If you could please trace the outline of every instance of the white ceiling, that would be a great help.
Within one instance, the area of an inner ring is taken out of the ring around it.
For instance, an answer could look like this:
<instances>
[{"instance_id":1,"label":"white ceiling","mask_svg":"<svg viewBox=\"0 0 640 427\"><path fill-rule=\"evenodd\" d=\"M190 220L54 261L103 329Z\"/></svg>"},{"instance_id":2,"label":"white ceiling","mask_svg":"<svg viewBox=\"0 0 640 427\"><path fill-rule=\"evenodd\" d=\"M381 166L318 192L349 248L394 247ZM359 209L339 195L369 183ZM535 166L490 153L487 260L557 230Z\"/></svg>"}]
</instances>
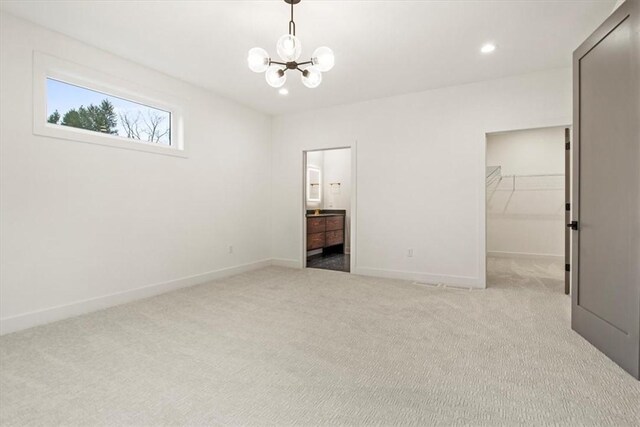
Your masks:
<instances>
[{"instance_id":1,"label":"white ceiling","mask_svg":"<svg viewBox=\"0 0 640 427\"><path fill-rule=\"evenodd\" d=\"M308 57L317 46L327 45L335 51L336 67L324 75L323 83L318 89L307 89L300 81L299 73L289 72L286 86L291 93L285 97L267 85L262 74L254 74L246 67L247 50L256 45L265 48L275 57L275 44L279 36L287 32L290 7L281 0L255 1L99 1L85 0L3 1L0 6L5 11L197 85L267 113L276 114L312 109L446 86L571 65L571 53L612 11L616 0L410 1L304 0L294 8L297 33L303 45L303 57ZM499 48L490 55L482 55L478 49L487 41L493 41Z\"/></svg>"}]
</instances>

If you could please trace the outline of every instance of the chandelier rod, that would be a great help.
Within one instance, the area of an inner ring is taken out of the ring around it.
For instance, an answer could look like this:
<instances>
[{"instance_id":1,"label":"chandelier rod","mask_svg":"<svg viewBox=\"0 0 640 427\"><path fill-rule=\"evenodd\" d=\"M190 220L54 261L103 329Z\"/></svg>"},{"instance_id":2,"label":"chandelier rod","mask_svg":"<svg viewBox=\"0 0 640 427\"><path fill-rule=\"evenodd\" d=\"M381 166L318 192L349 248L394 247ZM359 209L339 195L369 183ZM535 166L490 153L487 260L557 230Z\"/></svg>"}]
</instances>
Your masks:
<instances>
[{"instance_id":1,"label":"chandelier rod","mask_svg":"<svg viewBox=\"0 0 640 427\"><path fill-rule=\"evenodd\" d=\"M295 26L293 8L294 10L294 3L295 2L291 1L291 15L289 23L289 34L294 36L296 35L296 31Z\"/></svg>"}]
</instances>

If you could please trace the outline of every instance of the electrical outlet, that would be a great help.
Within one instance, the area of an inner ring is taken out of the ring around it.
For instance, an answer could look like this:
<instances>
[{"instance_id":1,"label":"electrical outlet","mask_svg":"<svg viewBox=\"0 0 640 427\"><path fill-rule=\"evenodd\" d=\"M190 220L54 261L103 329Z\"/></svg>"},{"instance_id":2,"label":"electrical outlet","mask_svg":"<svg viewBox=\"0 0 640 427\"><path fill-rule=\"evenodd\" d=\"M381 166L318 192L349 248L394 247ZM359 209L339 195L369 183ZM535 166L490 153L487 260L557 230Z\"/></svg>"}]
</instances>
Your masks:
<instances>
[{"instance_id":1,"label":"electrical outlet","mask_svg":"<svg viewBox=\"0 0 640 427\"><path fill-rule=\"evenodd\" d=\"M233 247L231 244L228 248L228 252L229 254L233 254Z\"/></svg>"},{"instance_id":2,"label":"electrical outlet","mask_svg":"<svg viewBox=\"0 0 640 427\"><path fill-rule=\"evenodd\" d=\"M407 257L413 257L413 249L411 248L410 247L407 251Z\"/></svg>"}]
</instances>

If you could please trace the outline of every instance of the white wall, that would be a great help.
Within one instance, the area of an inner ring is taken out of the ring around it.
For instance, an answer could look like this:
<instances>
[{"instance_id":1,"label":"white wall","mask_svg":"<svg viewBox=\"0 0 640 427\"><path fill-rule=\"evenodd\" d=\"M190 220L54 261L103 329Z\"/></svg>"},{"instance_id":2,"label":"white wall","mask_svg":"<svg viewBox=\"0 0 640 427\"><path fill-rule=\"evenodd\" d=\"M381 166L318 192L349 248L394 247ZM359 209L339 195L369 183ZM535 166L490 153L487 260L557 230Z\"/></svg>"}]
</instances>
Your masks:
<instances>
[{"instance_id":1,"label":"white wall","mask_svg":"<svg viewBox=\"0 0 640 427\"><path fill-rule=\"evenodd\" d=\"M501 166L503 175L557 174L565 174L565 126L545 128L521 130L506 132L494 133L487 135L487 166Z\"/></svg>"},{"instance_id":2,"label":"white wall","mask_svg":"<svg viewBox=\"0 0 640 427\"><path fill-rule=\"evenodd\" d=\"M214 96L205 91L8 15L1 14L1 103L0 128L1 202L0 313L3 333L180 286L201 282L220 275L262 265L270 259L270 165L263 160L270 156L271 117ZM32 56L34 49L39 51L90 67L183 100L185 133L189 154L186 159L32 135ZM266 220L256 220L257 215L267 216ZM233 254L229 254L228 245L234 246Z\"/></svg>"},{"instance_id":3,"label":"white wall","mask_svg":"<svg viewBox=\"0 0 640 427\"><path fill-rule=\"evenodd\" d=\"M562 125L571 123L571 73L569 69L559 69L534 74L439 89L275 118L273 125L272 177L273 211L273 227L272 256L298 264L303 254L301 242L302 227L299 206L302 188L300 167L303 150L356 145L357 185L355 242L355 272L359 273L480 287L485 286L485 134L489 132ZM408 248L414 249L414 257L407 257Z\"/></svg>"},{"instance_id":4,"label":"white wall","mask_svg":"<svg viewBox=\"0 0 640 427\"><path fill-rule=\"evenodd\" d=\"M564 206L565 200L564 189L565 147L564 127L556 127L491 134L487 136L487 166L501 166L503 181L495 181L488 187L487 198L487 248L489 255L509 256L548 257L562 257L564 253ZM522 175L542 175L561 175L563 176L525 177Z\"/></svg>"}]
</instances>

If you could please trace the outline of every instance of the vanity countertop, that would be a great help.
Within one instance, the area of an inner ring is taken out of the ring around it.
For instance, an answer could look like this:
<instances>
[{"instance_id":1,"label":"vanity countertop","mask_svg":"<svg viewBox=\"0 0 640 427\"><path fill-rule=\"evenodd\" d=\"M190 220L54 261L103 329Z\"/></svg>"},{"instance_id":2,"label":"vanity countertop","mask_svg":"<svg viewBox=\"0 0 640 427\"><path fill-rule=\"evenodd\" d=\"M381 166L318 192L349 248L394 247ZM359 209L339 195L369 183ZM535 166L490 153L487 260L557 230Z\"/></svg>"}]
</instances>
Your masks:
<instances>
[{"instance_id":1,"label":"vanity countertop","mask_svg":"<svg viewBox=\"0 0 640 427\"><path fill-rule=\"evenodd\" d=\"M316 215L315 210L308 209L306 212L306 217L308 218L312 218L316 217L320 218L324 217L341 216L346 216L346 210L340 209L323 209L319 210L319 214L318 212Z\"/></svg>"},{"instance_id":2,"label":"vanity countertop","mask_svg":"<svg viewBox=\"0 0 640 427\"><path fill-rule=\"evenodd\" d=\"M320 217L339 216L343 216L346 214L340 213L322 213L318 214L306 214L307 219L308 218L313 217Z\"/></svg>"}]
</instances>

